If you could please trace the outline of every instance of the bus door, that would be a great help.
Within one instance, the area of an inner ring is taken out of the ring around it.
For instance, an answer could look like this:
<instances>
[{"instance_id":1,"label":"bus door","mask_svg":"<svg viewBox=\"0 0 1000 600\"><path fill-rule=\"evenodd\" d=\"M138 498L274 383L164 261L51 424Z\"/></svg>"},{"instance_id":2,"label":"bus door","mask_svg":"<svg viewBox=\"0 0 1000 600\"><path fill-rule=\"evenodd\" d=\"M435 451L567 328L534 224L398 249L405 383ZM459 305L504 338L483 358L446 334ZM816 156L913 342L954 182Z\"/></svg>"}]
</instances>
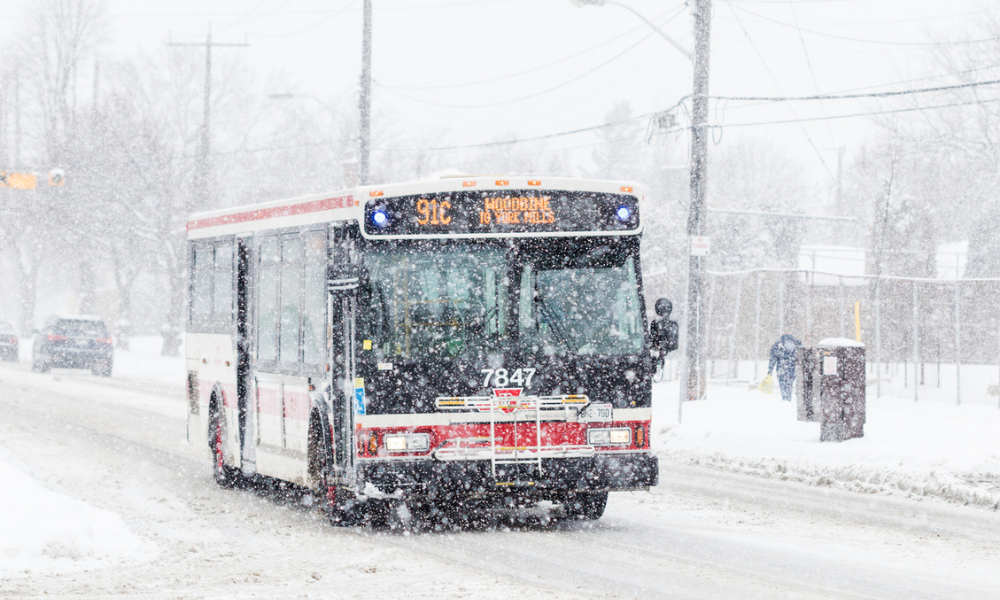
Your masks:
<instances>
[{"instance_id":1,"label":"bus door","mask_svg":"<svg viewBox=\"0 0 1000 600\"><path fill-rule=\"evenodd\" d=\"M354 298L332 290L329 296L329 319L331 350L332 393L330 398L332 417L334 461L338 478L342 477L348 473L353 465L353 417L355 409L353 340L354 334Z\"/></svg>"},{"instance_id":2,"label":"bus door","mask_svg":"<svg viewBox=\"0 0 1000 600\"><path fill-rule=\"evenodd\" d=\"M251 358L250 354L251 328L250 302L252 281L250 270L252 263L251 257L252 237L242 237L237 239L237 280L236 373L239 432L239 441L241 452L241 461L243 472L249 474L256 471L255 463L256 457L254 440L255 422L255 411L249 410L251 389Z\"/></svg>"},{"instance_id":3,"label":"bus door","mask_svg":"<svg viewBox=\"0 0 1000 600\"><path fill-rule=\"evenodd\" d=\"M364 385L357 379L355 350L356 334L357 291L359 283L359 270L356 264L351 264L355 259L352 238L346 226L334 227L334 263L327 269L328 299L328 316L331 374L331 402L334 460L337 477L342 481L348 478L354 463L354 414L364 410Z\"/></svg>"}]
</instances>

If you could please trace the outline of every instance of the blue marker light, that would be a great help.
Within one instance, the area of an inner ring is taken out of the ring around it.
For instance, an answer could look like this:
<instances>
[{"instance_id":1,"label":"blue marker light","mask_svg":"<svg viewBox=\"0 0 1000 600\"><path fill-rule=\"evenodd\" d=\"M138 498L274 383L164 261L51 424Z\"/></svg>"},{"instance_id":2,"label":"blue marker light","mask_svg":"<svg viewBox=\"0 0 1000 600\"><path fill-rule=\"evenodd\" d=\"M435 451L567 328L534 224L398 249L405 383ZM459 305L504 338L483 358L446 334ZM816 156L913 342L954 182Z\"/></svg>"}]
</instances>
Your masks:
<instances>
[{"instance_id":1,"label":"blue marker light","mask_svg":"<svg viewBox=\"0 0 1000 600\"><path fill-rule=\"evenodd\" d=\"M384 227L386 225L388 218L384 211L379 210L374 212L372 216L372 219L375 224L380 227Z\"/></svg>"},{"instance_id":2,"label":"blue marker light","mask_svg":"<svg viewBox=\"0 0 1000 600\"><path fill-rule=\"evenodd\" d=\"M618 208L616 213L619 220L623 221L628 221L631 215L630 209L626 206L622 206Z\"/></svg>"}]
</instances>

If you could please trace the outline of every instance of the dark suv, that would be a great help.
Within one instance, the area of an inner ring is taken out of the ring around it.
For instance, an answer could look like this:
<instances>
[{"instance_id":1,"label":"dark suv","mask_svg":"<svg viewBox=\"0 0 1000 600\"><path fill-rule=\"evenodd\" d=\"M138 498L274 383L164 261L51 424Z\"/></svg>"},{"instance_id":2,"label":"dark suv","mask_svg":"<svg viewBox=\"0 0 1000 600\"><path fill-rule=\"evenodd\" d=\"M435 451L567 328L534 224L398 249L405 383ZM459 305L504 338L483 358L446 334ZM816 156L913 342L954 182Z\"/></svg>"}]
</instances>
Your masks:
<instances>
[{"instance_id":1,"label":"dark suv","mask_svg":"<svg viewBox=\"0 0 1000 600\"><path fill-rule=\"evenodd\" d=\"M17 361L19 344L17 335L12 325L8 322L0 321L0 360L9 361Z\"/></svg>"},{"instance_id":2,"label":"dark suv","mask_svg":"<svg viewBox=\"0 0 1000 600\"><path fill-rule=\"evenodd\" d=\"M32 367L33 371L46 372L52 367L87 368L91 369L95 375L110 376L113 362L113 344L105 324L97 318L83 317L70 318L62 317L51 317L35 336L33 347Z\"/></svg>"}]
</instances>

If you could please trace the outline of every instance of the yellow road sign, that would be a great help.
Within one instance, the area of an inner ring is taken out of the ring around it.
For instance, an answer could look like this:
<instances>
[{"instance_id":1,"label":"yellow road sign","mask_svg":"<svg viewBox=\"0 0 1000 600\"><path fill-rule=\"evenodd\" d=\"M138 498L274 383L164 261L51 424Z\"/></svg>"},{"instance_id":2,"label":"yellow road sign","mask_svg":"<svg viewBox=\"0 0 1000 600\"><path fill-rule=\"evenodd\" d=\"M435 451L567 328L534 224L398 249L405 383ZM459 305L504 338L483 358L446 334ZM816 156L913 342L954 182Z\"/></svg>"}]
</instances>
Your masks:
<instances>
[{"instance_id":1,"label":"yellow road sign","mask_svg":"<svg viewBox=\"0 0 1000 600\"><path fill-rule=\"evenodd\" d=\"M26 173L0 172L0 188L25 189L36 189L38 182L38 175Z\"/></svg>"}]
</instances>

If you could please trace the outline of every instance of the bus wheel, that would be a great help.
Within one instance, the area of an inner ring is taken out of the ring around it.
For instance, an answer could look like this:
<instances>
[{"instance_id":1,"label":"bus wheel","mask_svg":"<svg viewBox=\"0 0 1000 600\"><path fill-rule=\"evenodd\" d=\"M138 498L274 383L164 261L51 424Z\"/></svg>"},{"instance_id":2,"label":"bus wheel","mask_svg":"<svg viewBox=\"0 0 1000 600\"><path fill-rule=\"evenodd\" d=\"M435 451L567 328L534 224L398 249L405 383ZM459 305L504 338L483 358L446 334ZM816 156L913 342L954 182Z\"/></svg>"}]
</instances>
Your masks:
<instances>
[{"instance_id":1,"label":"bus wheel","mask_svg":"<svg viewBox=\"0 0 1000 600\"><path fill-rule=\"evenodd\" d=\"M224 446L225 442L225 426L223 417L217 403L213 403L213 407L210 413L209 438L213 461L213 472L216 483L223 488L231 488L237 483L239 476L238 470L225 464Z\"/></svg>"},{"instance_id":2,"label":"bus wheel","mask_svg":"<svg viewBox=\"0 0 1000 600\"><path fill-rule=\"evenodd\" d=\"M566 494L562 499L562 504L567 518L571 519L586 520L597 520L602 517L606 508L608 497L608 492L578 492Z\"/></svg>"},{"instance_id":3,"label":"bus wheel","mask_svg":"<svg viewBox=\"0 0 1000 600\"><path fill-rule=\"evenodd\" d=\"M323 421L315 414L310 422L308 445L308 467L311 491L313 495L320 503L326 516L333 526L349 526L358 524L360 511L357 507L357 501L349 491L343 488L338 488L333 482L329 481L329 462L332 454L324 439L322 433Z\"/></svg>"}]
</instances>

